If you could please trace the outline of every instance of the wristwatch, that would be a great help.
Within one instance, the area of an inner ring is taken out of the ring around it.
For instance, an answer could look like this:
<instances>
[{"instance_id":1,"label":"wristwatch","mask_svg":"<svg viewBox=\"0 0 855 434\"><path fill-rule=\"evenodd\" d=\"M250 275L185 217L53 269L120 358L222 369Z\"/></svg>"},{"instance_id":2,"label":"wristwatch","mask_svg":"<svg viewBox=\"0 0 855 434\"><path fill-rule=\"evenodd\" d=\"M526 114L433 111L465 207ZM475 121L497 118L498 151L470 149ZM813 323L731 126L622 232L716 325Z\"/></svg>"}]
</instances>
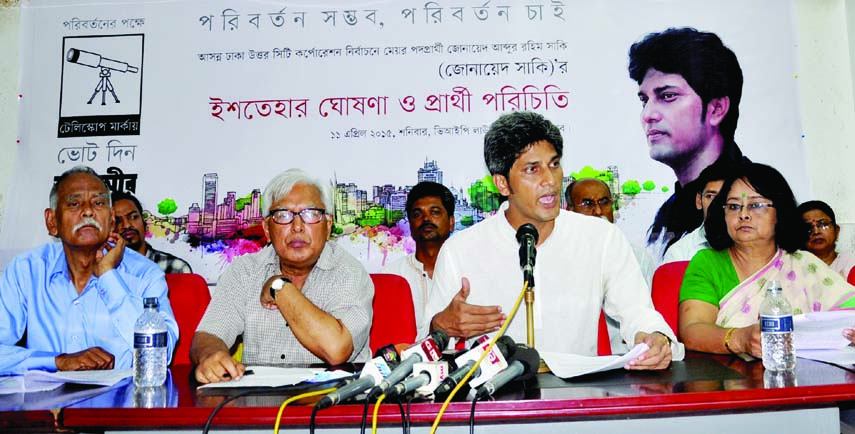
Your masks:
<instances>
[{"instance_id":1,"label":"wristwatch","mask_svg":"<svg viewBox=\"0 0 855 434\"><path fill-rule=\"evenodd\" d=\"M283 288L285 283L293 283L290 279L284 276L280 276L272 282L270 286L270 296L275 300L276 294Z\"/></svg>"}]
</instances>

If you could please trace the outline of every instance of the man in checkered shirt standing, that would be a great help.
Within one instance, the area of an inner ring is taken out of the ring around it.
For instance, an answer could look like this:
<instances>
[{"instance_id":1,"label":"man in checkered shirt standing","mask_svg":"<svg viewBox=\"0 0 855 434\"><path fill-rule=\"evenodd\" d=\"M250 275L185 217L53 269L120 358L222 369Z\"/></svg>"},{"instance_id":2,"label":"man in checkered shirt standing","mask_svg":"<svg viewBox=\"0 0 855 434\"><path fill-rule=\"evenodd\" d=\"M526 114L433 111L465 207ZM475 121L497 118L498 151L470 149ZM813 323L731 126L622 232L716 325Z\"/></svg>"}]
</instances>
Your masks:
<instances>
[{"instance_id":1,"label":"man in checkered shirt standing","mask_svg":"<svg viewBox=\"0 0 855 434\"><path fill-rule=\"evenodd\" d=\"M224 272L213 290L211 302L194 335L190 352L191 361L196 365L195 378L202 383L227 381L241 378L247 365L299 364L324 363L332 365L369 360L368 336L372 321L374 288L369 275L359 261L334 243L328 241L333 222L331 186L313 179L301 170L291 169L275 177L263 192L263 230L270 244L259 252L238 257ZM242 361L237 363L228 353L239 334L243 336Z\"/></svg>"}]
</instances>

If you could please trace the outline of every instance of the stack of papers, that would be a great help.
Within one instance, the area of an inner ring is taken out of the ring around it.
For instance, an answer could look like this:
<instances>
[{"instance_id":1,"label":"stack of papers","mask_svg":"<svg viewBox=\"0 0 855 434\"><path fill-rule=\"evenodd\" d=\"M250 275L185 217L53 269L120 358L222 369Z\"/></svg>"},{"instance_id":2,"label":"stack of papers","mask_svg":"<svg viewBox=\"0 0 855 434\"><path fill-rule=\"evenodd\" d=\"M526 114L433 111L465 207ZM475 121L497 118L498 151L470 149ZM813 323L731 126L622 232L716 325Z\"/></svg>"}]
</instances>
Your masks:
<instances>
[{"instance_id":1,"label":"stack of papers","mask_svg":"<svg viewBox=\"0 0 855 434\"><path fill-rule=\"evenodd\" d=\"M793 320L794 326L794 343L797 357L821 361L838 365L846 366L855 364L855 347L850 346L850 342L842 335L842 329L855 327L855 312L849 311L831 311L829 312L815 312L794 316Z\"/></svg>"},{"instance_id":2,"label":"stack of papers","mask_svg":"<svg viewBox=\"0 0 855 434\"><path fill-rule=\"evenodd\" d=\"M0 394L35 392L53 390L66 383L106 386L112 386L124 379L133 376L132 369L124 369L120 370L67 371L59 372L49 372L37 370L27 371L24 375L5 377L0 377Z\"/></svg>"},{"instance_id":3,"label":"stack of papers","mask_svg":"<svg viewBox=\"0 0 855 434\"><path fill-rule=\"evenodd\" d=\"M615 369L621 369L630 361L645 353L649 348L646 343L641 343L632 348L628 353L621 356L586 356L571 354L548 352L540 352L541 357L546 363L554 374L560 378L567 379L583 375Z\"/></svg>"}]
</instances>

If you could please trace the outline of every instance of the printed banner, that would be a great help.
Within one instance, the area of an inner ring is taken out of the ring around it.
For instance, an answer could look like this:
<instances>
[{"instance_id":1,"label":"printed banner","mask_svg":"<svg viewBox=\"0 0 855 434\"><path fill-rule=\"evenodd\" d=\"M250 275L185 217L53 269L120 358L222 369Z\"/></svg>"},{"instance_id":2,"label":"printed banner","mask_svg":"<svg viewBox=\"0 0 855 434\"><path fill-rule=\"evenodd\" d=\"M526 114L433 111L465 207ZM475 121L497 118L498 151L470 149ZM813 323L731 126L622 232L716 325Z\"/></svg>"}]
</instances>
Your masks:
<instances>
[{"instance_id":1,"label":"printed banner","mask_svg":"<svg viewBox=\"0 0 855 434\"><path fill-rule=\"evenodd\" d=\"M536 110L558 125L565 139L563 166L566 177L607 172L620 207L618 223L635 244L642 244L656 210L673 191L676 177L670 168L650 158L641 124L638 85L627 76L628 48L647 33L685 25L717 33L738 56L745 79L736 141L751 160L772 164L785 174L801 198L807 191L798 106L793 5L775 0L702 2L531 0L388 1L384 2L327 1L320 5L283 1L99 1L27 1L22 7L20 148L0 238L4 253L17 253L49 240L42 221L53 177L76 165L87 164L106 176L112 188L137 194L146 210L150 245L183 258L212 283L234 257L262 248L261 191L273 175L295 166L335 185L336 238L374 272L391 259L414 250L403 211L407 190L421 180L435 180L451 188L457 198L457 231L477 223L496 210L483 160L483 135L499 114L516 110Z\"/></svg>"}]
</instances>

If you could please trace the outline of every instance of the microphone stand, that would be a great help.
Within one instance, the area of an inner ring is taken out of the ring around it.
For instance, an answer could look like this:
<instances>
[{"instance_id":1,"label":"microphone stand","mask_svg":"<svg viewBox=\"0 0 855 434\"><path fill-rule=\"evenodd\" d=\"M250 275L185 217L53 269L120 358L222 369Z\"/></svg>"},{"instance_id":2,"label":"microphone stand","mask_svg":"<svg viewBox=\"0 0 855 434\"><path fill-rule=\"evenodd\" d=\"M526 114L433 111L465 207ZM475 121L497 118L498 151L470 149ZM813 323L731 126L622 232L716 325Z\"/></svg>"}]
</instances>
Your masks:
<instances>
[{"instance_id":1,"label":"microphone stand","mask_svg":"<svg viewBox=\"0 0 855 434\"><path fill-rule=\"evenodd\" d=\"M534 305L535 295L533 286L534 282L533 276L527 275L524 279L527 285L524 297L526 310L527 343L530 348L535 348L534 335Z\"/></svg>"},{"instance_id":2,"label":"microphone stand","mask_svg":"<svg viewBox=\"0 0 855 434\"><path fill-rule=\"evenodd\" d=\"M535 349L534 326L534 306L535 296L534 267L536 252L535 246L538 239L538 232L532 223L525 223L519 227L516 234L516 238L520 245L520 259L525 287L524 298L526 306L526 336L527 346L532 349ZM548 368L541 359L538 372L549 372Z\"/></svg>"},{"instance_id":3,"label":"microphone stand","mask_svg":"<svg viewBox=\"0 0 855 434\"><path fill-rule=\"evenodd\" d=\"M535 298L534 287L534 278L532 270L526 269L524 272L524 283L527 284L524 296L526 311L526 323L527 345L530 348L535 349L534 334L534 302ZM551 371L541 358L537 373L547 373Z\"/></svg>"}]
</instances>

